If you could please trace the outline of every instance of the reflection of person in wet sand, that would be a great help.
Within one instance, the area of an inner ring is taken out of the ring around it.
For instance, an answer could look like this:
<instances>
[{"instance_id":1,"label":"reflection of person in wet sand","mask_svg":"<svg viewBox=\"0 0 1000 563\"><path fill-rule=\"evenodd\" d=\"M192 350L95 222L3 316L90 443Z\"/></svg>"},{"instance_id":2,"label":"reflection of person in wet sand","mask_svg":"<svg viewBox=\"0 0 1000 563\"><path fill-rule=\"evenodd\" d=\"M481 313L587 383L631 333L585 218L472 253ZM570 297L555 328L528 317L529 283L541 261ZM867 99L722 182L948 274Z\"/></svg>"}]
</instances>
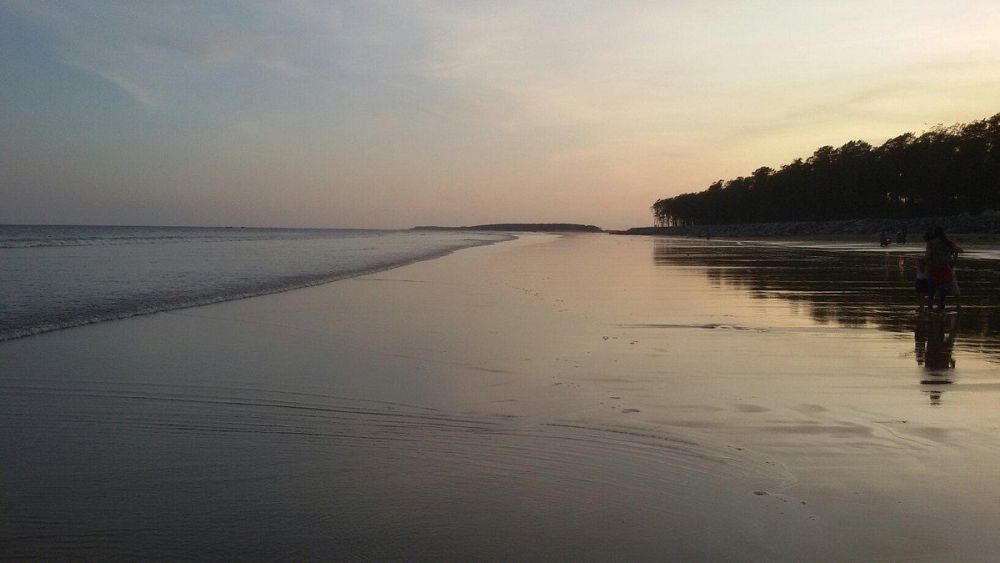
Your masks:
<instances>
[{"instance_id":1,"label":"reflection of person in wet sand","mask_svg":"<svg viewBox=\"0 0 1000 563\"><path fill-rule=\"evenodd\" d=\"M957 314L943 317L935 316L919 320L914 332L916 360L918 365L923 366L926 372L920 383L924 385L945 385L953 383L950 371L955 368L954 348L959 326ZM939 404L941 393L939 389L929 391L932 404Z\"/></svg>"}]
</instances>

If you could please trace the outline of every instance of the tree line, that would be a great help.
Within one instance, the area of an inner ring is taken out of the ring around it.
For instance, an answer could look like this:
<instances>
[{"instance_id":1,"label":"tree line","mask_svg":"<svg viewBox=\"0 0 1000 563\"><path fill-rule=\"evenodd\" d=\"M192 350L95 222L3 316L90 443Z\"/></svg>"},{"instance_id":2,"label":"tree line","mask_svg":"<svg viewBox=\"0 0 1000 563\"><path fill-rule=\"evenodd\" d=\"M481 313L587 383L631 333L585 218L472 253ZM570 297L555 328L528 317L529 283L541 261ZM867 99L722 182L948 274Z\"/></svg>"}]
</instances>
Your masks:
<instances>
[{"instance_id":1,"label":"tree line","mask_svg":"<svg viewBox=\"0 0 1000 563\"><path fill-rule=\"evenodd\" d=\"M821 146L807 159L798 158L776 170L761 166L750 175L712 183L706 190L658 200L651 206L657 226L674 226L796 221L821 221L847 219L928 217L981 212L988 209L1000 210L1000 117L999 113L987 119L948 127L938 126L919 135L906 133L890 139L877 148L857 139L838 147Z\"/></svg>"}]
</instances>

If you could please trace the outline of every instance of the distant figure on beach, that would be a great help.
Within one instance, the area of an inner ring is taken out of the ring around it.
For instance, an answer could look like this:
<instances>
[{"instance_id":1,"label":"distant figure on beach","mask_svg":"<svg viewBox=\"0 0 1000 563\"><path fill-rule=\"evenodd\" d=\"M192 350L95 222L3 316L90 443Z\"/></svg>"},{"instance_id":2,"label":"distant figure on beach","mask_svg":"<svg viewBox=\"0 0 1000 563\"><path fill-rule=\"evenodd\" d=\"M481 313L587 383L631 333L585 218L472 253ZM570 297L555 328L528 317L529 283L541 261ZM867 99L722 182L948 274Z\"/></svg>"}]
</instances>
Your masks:
<instances>
[{"instance_id":1,"label":"distant figure on beach","mask_svg":"<svg viewBox=\"0 0 1000 563\"><path fill-rule=\"evenodd\" d=\"M897 231L896 236L896 244L906 244L908 235L908 230L905 226Z\"/></svg>"},{"instance_id":2,"label":"distant figure on beach","mask_svg":"<svg viewBox=\"0 0 1000 563\"><path fill-rule=\"evenodd\" d=\"M892 243L892 234L888 228L884 228L879 232L879 236L880 246L885 247Z\"/></svg>"},{"instance_id":3,"label":"distant figure on beach","mask_svg":"<svg viewBox=\"0 0 1000 563\"><path fill-rule=\"evenodd\" d=\"M929 283L929 288L928 292L930 304L933 305L934 299L938 301L938 311L944 311L945 296L958 296L958 289L954 269L955 262L958 253L963 252L962 248L946 237L941 227L935 227L926 243L925 260Z\"/></svg>"}]
</instances>

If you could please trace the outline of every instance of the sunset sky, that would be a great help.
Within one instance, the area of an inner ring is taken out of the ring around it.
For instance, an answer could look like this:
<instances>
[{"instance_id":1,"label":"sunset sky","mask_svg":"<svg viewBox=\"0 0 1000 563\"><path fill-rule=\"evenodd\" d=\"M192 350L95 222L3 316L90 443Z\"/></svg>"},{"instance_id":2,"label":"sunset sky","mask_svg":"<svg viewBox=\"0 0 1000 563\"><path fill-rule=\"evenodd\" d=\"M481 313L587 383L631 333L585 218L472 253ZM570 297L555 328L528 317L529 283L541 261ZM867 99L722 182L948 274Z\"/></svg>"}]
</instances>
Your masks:
<instances>
[{"instance_id":1,"label":"sunset sky","mask_svg":"<svg viewBox=\"0 0 1000 563\"><path fill-rule=\"evenodd\" d=\"M817 146L861 139L877 144L900 133L984 118L1000 112L1000 1L801 1L524 2L92 1L0 0L0 223L215 225L399 228L421 224L462 225L489 222L581 222L612 228L649 225L652 201L811 154Z\"/></svg>"}]
</instances>

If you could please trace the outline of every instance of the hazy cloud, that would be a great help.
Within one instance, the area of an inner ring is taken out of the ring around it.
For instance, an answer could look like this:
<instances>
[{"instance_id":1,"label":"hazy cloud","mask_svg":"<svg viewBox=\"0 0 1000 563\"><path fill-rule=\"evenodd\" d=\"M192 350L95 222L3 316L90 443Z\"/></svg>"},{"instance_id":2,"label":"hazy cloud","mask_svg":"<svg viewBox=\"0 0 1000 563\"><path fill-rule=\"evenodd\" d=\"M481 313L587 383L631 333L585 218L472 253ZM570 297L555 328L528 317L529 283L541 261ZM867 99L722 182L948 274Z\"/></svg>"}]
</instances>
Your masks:
<instances>
[{"instance_id":1,"label":"hazy cloud","mask_svg":"<svg viewBox=\"0 0 1000 563\"><path fill-rule=\"evenodd\" d=\"M0 86L2 146L16 149L17 159L51 165L0 168L0 191L17 189L18 203L0 209L0 221L49 221L80 210L79 222L114 222L127 215L155 222L156 209L163 209L162 221L231 224L378 226L508 220L583 221L614 227L647 222L649 204L656 198L703 188L710 181L807 155L818 146L860 138L875 142L904 131L984 117L998 111L1000 5L987 1L933 2L672 2L347 2L73 2L0 0L0 30L8 56L0 70L20 78ZM85 161L88 183L73 183L73 206L41 195L72 178Z\"/></svg>"}]
</instances>

